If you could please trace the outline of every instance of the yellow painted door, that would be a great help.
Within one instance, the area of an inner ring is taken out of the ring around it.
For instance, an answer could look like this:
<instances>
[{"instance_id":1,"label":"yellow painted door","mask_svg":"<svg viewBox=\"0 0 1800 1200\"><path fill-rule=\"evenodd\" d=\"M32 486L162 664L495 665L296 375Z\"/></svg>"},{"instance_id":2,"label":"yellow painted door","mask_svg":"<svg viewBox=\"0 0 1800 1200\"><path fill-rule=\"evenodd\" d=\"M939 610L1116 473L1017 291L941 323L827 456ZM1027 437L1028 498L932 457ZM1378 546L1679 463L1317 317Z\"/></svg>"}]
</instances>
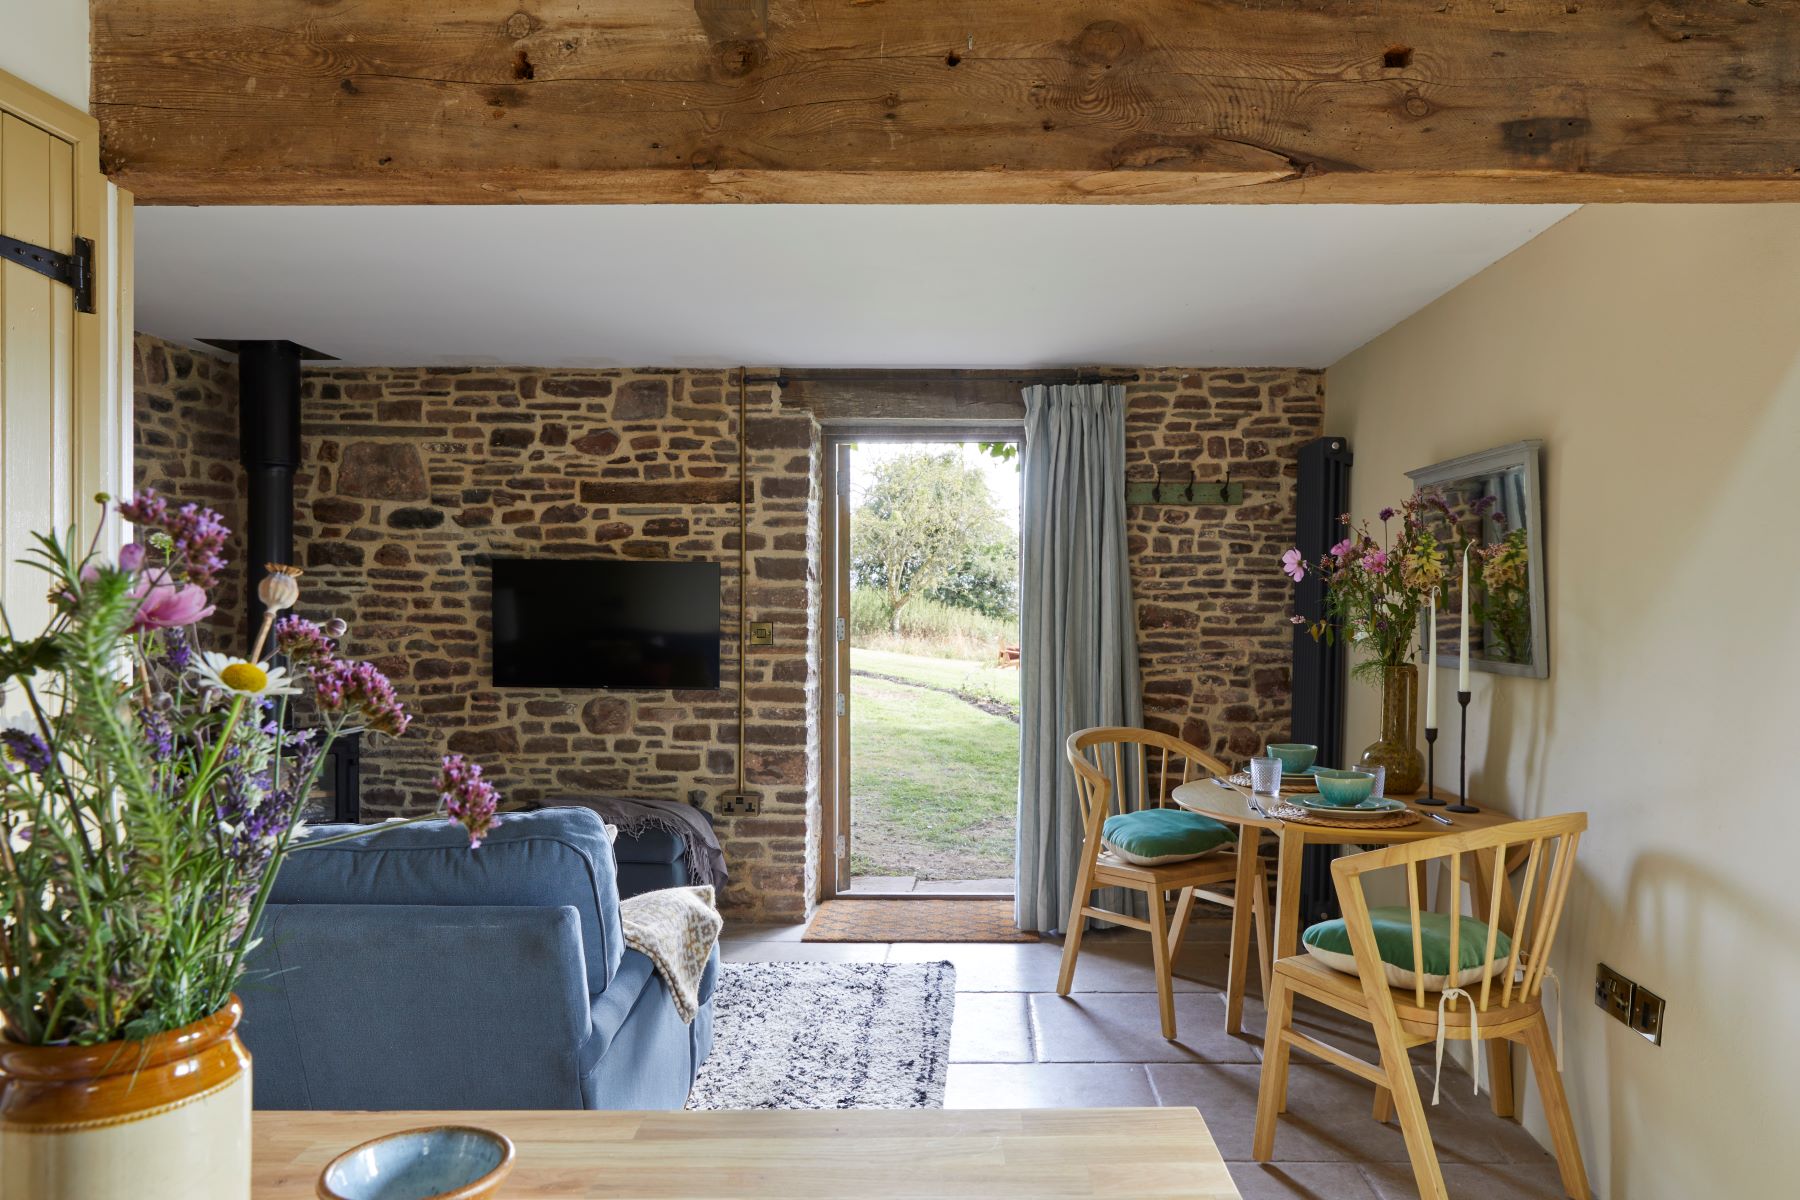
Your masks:
<instances>
[{"instance_id":1,"label":"yellow painted door","mask_svg":"<svg viewBox=\"0 0 1800 1200\"><path fill-rule=\"evenodd\" d=\"M19 633L36 630L47 616L42 575L18 561L29 547L33 530L67 529L74 515L74 299L72 289L8 260L0 269L0 489L0 554L4 555L3 593L12 622ZM68 252L73 240L73 146L11 113L0 113L0 233L52 249Z\"/></svg>"},{"instance_id":2,"label":"yellow painted door","mask_svg":"<svg viewBox=\"0 0 1800 1200\"><path fill-rule=\"evenodd\" d=\"M96 242L96 313L78 313L73 289L14 261L0 259L0 592L17 635L35 634L48 615L43 574L18 562L33 545L32 533L78 525L91 537L98 517L97 492L117 489L124 438L122 406L107 399L118 390L120 359L108 355L117 345L117 295L106 274L111 243L106 186L98 168L97 133L89 117L8 76L0 75L0 234L65 254L73 251L78 235Z\"/></svg>"}]
</instances>

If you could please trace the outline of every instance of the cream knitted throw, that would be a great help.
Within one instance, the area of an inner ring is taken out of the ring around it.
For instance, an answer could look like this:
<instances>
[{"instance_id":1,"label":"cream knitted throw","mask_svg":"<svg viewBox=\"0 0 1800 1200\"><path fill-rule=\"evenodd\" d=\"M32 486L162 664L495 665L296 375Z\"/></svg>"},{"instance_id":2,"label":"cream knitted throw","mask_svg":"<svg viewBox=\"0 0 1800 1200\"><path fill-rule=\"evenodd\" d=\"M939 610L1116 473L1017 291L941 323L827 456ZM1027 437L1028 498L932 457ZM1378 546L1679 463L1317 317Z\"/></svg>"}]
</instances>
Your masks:
<instances>
[{"instance_id":1,"label":"cream knitted throw","mask_svg":"<svg viewBox=\"0 0 1800 1200\"><path fill-rule=\"evenodd\" d=\"M626 944L649 958L663 979L684 1022L691 1023L699 1007L699 987L722 924L710 885L652 891L621 901L620 918Z\"/></svg>"}]
</instances>

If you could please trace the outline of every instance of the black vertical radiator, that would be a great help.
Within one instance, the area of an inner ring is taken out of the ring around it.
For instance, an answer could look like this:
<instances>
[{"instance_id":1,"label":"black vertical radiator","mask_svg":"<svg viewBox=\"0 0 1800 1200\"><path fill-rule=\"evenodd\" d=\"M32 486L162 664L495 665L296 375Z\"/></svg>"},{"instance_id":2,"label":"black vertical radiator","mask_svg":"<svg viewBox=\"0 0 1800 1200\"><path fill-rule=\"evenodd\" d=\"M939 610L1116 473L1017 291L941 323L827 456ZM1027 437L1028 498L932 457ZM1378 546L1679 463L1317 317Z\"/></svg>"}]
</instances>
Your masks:
<instances>
[{"instance_id":1,"label":"black vertical radiator","mask_svg":"<svg viewBox=\"0 0 1800 1200\"><path fill-rule=\"evenodd\" d=\"M1307 626L1323 617L1325 587L1315 572L1295 586L1295 611L1308 622L1293 629L1291 684L1291 741L1318 745L1318 763L1343 766L1347 660L1343 643L1315 640ZM1309 563L1314 563L1343 536L1342 515L1348 511L1351 452L1343 437L1323 437L1301 446L1298 455L1296 545ZM1333 846L1308 846L1305 851L1300 896L1300 921L1302 926L1340 916L1330 870Z\"/></svg>"}]
</instances>

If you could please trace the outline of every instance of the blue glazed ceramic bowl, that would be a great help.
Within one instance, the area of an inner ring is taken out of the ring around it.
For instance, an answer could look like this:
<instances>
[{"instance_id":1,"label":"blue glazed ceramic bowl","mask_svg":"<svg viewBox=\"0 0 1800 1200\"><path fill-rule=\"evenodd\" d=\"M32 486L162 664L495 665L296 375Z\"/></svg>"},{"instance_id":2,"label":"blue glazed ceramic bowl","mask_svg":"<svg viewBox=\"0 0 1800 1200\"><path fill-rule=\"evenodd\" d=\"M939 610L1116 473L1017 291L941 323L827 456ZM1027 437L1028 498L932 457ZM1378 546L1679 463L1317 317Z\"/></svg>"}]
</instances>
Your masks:
<instances>
[{"instance_id":1,"label":"blue glazed ceramic bowl","mask_svg":"<svg viewBox=\"0 0 1800 1200\"><path fill-rule=\"evenodd\" d=\"M1372 775L1359 772L1342 772L1334 771L1328 774L1322 771L1313 774L1321 801L1334 807L1352 807L1367 799L1372 793L1374 779Z\"/></svg>"},{"instance_id":2,"label":"blue glazed ceramic bowl","mask_svg":"<svg viewBox=\"0 0 1800 1200\"><path fill-rule=\"evenodd\" d=\"M1315 762L1318 746L1307 744L1280 743L1267 745L1266 750L1267 755L1281 760L1283 775L1296 775L1307 771Z\"/></svg>"},{"instance_id":3,"label":"blue glazed ceramic bowl","mask_svg":"<svg viewBox=\"0 0 1800 1200\"><path fill-rule=\"evenodd\" d=\"M515 1150L509 1139L491 1130L467 1126L440 1126L397 1132L362 1144L333 1159L319 1178L318 1195L322 1200L481 1200L492 1195L512 1168Z\"/></svg>"}]
</instances>

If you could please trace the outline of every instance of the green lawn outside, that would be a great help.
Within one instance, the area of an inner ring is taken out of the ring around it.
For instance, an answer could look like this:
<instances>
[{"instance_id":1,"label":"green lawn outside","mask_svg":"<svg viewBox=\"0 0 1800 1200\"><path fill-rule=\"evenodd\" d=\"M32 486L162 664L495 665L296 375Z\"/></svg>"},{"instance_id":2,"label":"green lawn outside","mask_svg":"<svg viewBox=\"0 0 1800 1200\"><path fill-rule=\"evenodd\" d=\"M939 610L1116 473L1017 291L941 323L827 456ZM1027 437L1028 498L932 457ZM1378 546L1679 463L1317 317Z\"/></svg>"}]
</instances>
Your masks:
<instances>
[{"instance_id":1,"label":"green lawn outside","mask_svg":"<svg viewBox=\"0 0 1800 1200\"><path fill-rule=\"evenodd\" d=\"M927 881L1012 876L1018 778L1018 726L937 688L954 688L1017 705L1019 673L973 662L853 649L851 707L852 875L913 876ZM859 670L914 680L923 687L867 677Z\"/></svg>"},{"instance_id":2,"label":"green lawn outside","mask_svg":"<svg viewBox=\"0 0 1800 1200\"><path fill-rule=\"evenodd\" d=\"M1020 695L1020 673L1017 667L1004 668L966 660L933 657L862 648L852 649L852 670L874 672L937 687L947 687L997 701L1017 711Z\"/></svg>"}]
</instances>

